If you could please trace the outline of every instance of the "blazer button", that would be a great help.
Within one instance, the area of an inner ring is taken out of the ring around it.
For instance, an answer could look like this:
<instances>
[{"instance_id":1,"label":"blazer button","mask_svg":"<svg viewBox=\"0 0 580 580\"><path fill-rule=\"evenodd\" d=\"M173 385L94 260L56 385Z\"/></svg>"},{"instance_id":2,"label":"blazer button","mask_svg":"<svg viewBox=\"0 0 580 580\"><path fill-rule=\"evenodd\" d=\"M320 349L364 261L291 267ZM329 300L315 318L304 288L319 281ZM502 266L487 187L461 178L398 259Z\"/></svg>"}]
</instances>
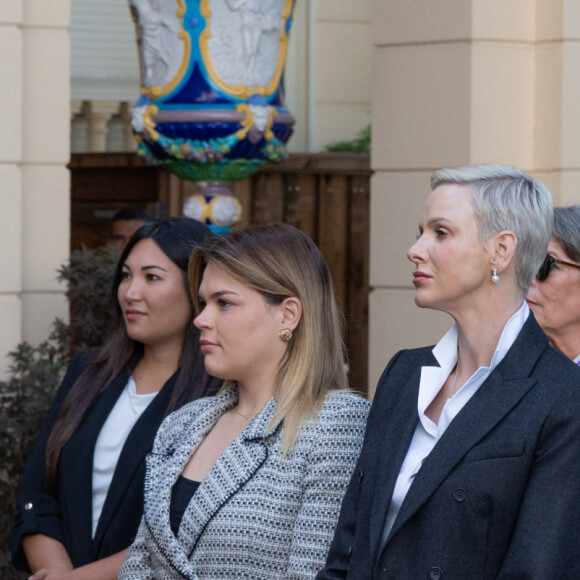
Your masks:
<instances>
[{"instance_id":1,"label":"blazer button","mask_svg":"<svg viewBox=\"0 0 580 580\"><path fill-rule=\"evenodd\" d=\"M457 488L453 493L453 497L455 501L459 502L463 502L467 497L467 492L466 490L462 488Z\"/></svg>"},{"instance_id":2,"label":"blazer button","mask_svg":"<svg viewBox=\"0 0 580 580\"><path fill-rule=\"evenodd\" d=\"M362 482L363 478L363 472L362 468L360 469L359 470L359 483Z\"/></svg>"},{"instance_id":3,"label":"blazer button","mask_svg":"<svg viewBox=\"0 0 580 580\"><path fill-rule=\"evenodd\" d=\"M429 571L428 578L430 580L440 580L442 577L442 570L438 567L434 567Z\"/></svg>"},{"instance_id":4,"label":"blazer button","mask_svg":"<svg viewBox=\"0 0 580 580\"><path fill-rule=\"evenodd\" d=\"M352 546L353 545L349 546L348 553L348 557L350 558L352 554Z\"/></svg>"},{"instance_id":5,"label":"blazer button","mask_svg":"<svg viewBox=\"0 0 580 580\"><path fill-rule=\"evenodd\" d=\"M28 511L29 510L30 510L34 507L32 503L29 502L24 505L24 509Z\"/></svg>"}]
</instances>

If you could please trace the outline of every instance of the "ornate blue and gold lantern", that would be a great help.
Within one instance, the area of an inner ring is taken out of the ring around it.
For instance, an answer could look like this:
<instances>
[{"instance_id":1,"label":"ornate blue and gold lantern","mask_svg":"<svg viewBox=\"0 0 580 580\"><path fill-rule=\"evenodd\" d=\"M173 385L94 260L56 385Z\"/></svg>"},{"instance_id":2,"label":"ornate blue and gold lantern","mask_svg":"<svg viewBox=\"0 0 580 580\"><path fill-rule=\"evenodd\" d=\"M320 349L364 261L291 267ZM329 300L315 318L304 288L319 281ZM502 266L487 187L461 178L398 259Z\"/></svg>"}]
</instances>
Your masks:
<instances>
[{"instance_id":1,"label":"ornate blue and gold lantern","mask_svg":"<svg viewBox=\"0 0 580 580\"><path fill-rule=\"evenodd\" d=\"M287 155L285 144L291 136L294 120L284 103L283 75L295 0L129 0L136 26L141 68L141 96L132 110L132 127L139 141L138 153L147 163L163 165L182 178L204 183L199 195L185 203L184 214L208 223L216 230L229 227L241 214L240 204L229 192L225 183L248 177L266 163L279 161Z\"/></svg>"}]
</instances>

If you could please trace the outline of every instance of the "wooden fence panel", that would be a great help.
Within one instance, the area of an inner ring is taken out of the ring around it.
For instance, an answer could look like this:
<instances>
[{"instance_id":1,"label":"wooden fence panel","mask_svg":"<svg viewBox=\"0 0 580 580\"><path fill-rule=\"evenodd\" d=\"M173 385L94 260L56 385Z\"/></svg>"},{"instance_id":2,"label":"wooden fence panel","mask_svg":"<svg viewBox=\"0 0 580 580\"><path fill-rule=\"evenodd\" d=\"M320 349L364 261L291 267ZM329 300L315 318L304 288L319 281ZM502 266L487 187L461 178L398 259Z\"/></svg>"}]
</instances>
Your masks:
<instances>
[{"instance_id":1,"label":"wooden fence panel","mask_svg":"<svg viewBox=\"0 0 580 580\"><path fill-rule=\"evenodd\" d=\"M259 173L253 181L254 189L254 196L253 213L251 223L256 224L260 224L277 223L283 221L284 213L284 193L283 176L278 174L274 175L270 175L263 173Z\"/></svg>"},{"instance_id":2,"label":"wooden fence panel","mask_svg":"<svg viewBox=\"0 0 580 580\"><path fill-rule=\"evenodd\" d=\"M351 178L349 252L346 258L347 269L346 278L347 303L348 307L345 313L348 331L348 337L347 346L351 369L351 376L367 385L368 367L368 311L369 275L369 177L357 175ZM353 383L354 386L360 388L359 385Z\"/></svg>"},{"instance_id":3,"label":"wooden fence panel","mask_svg":"<svg viewBox=\"0 0 580 580\"><path fill-rule=\"evenodd\" d=\"M317 192L318 188L316 175L291 173L286 176L286 207L285 222L294 226L309 235L313 240L317 240L318 232L317 224L318 220L318 197Z\"/></svg>"},{"instance_id":4,"label":"wooden fence panel","mask_svg":"<svg viewBox=\"0 0 580 580\"><path fill-rule=\"evenodd\" d=\"M368 156L351 154L295 154L283 163L265 166L251 178L231 184L232 191L242 203L243 215L237 228L258 224L284 222L295 226L311 237L320 248L329 265L340 304L345 314L346 326L346 341L349 357L351 386L362 391L367 392L369 260L369 198L370 172ZM180 215L181 203L197 191L197 184L182 181L161 169L142 166L134 154L76 154L71 158L72 238L77 246L89 236L92 216L98 233L86 245L95 246L106 235L112 213L121 207L132 207L140 203L151 208L157 202L163 202L169 215ZM98 215L110 216L99 223Z\"/></svg>"},{"instance_id":5,"label":"wooden fence panel","mask_svg":"<svg viewBox=\"0 0 580 580\"><path fill-rule=\"evenodd\" d=\"M341 175L323 175L319 183L320 206L319 219L319 233L317 243L327 262L333 279L336 295L340 306L344 312L347 306L346 295L346 271L348 251L348 201L347 176Z\"/></svg>"},{"instance_id":6,"label":"wooden fence panel","mask_svg":"<svg viewBox=\"0 0 580 580\"><path fill-rule=\"evenodd\" d=\"M258 174L246 181L250 186L252 201L245 202L246 218L238 227L281 220L301 229L317 243L329 265L339 302L346 319L346 342L350 368L349 380L354 388L366 392L368 380L368 313L369 275L369 196L370 176L369 157L363 155L323 154L305 155L291 155L289 160L278 165L265 166ZM280 175L284 175L285 191L280 191ZM278 216L281 200L283 204L282 219L272 219ZM272 204L269 210L264 210L265 203Z\"/></svg>"}]
</instances>

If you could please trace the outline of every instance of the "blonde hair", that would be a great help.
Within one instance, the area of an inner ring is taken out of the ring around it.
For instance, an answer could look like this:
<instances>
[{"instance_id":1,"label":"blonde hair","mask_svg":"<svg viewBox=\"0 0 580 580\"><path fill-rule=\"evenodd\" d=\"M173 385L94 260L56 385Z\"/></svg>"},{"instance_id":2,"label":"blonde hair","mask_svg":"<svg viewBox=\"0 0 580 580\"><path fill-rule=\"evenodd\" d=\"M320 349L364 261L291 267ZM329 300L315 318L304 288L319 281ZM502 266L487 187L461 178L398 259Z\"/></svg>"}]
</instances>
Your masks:
<instances>
[{"instance_id":1,"label":"blonde hair","mask_svg":"<svg viewBox=\"0 0 580 580\"><path fill-rule=\"evenodd\" d=\"M517 168L494 164L481 164L453 169L442 169L434 173L431 179L431 190L445 184L455 184L467 186L471 193L475 217L481 241L485 243L496 233L503 230L511 230L517 238L517 247L515 257L516 272L518 283L525 295L545 257L552 230L553 222L552 198L549 191L543 183Z\"/></svg>"},{"instance_id":2,"label":"blonde hair","mask_svg":"<svg viewBox=\"0 0 580 580\"><path fill-rule=\"evenodd\" d=\"M189 278L195 310L200 311L198 290L206 267L211 263L222 268L246 286L260 293L269 304L279 304L289 297L296 297L302 304L302 316L294 331L276 379L275 390L276 410L271 423L272 428L284 421L282 440L284 454L290 450L305 422L317 414L327 393L335 389L342 390L348 387L344 366L346 355L343 339L343 318L336 303L333 286L328 268L320 251L308 236L291 226L279 224L256 227L218 237L195 249L190 260ZM226 381L224 388L232 382Z\"/></svg>"}]
</instances>

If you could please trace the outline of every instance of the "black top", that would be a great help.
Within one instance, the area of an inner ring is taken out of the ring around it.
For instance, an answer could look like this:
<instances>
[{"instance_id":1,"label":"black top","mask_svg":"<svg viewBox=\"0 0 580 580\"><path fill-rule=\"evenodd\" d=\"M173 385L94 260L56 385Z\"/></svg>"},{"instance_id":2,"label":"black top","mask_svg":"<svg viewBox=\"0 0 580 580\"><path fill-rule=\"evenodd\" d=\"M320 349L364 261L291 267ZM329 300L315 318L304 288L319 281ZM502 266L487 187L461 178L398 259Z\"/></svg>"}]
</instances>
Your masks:
<instances>
[{"instance_id":1,"label":"black top","mask_svg":"<svg viewBox=\"0 0 580 580\"><path fill-rule=\"evenodd\" d=\"M200 483L186 478L181 475L173 486L170 507L170 526L175 536L177 536L178 530L184 513Z\"/></svg>"}]
</instances>

